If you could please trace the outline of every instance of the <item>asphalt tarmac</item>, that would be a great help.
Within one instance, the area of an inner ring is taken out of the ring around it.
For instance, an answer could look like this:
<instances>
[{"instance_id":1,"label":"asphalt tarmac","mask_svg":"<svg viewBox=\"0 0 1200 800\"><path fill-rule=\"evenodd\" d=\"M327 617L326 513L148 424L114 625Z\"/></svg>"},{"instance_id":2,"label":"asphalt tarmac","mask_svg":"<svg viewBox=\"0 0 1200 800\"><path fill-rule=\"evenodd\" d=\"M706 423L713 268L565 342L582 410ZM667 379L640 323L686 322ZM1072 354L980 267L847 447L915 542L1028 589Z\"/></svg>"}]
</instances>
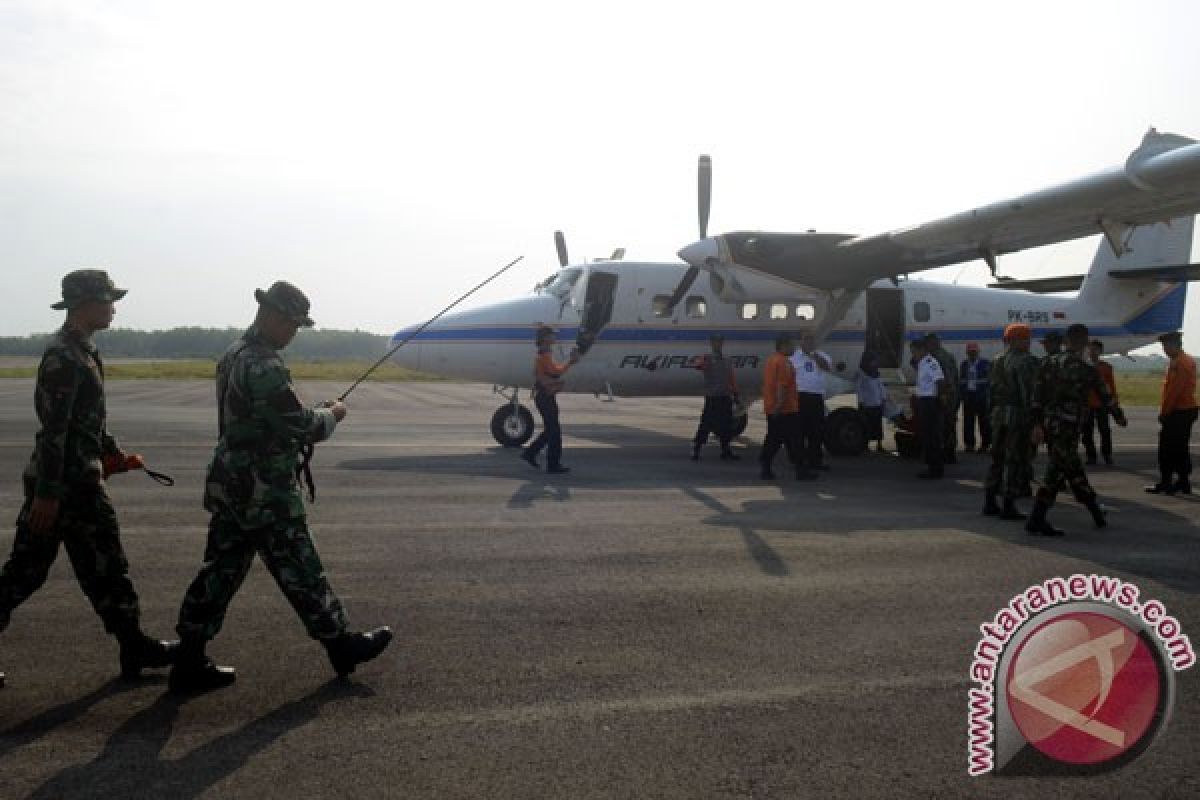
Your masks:
<instances>
[{"instance_id":1,"label":"asphalt tarmac","mask_svg":"<svg viewBox=\"0 0 1200 800\"><path fill-rule=\"evenodd\" d=\"M885 455L840 459L817 482L760 481L754 459L764 425L756 409L740 463L721 462L713 445L698 464L686 459L701 401L562 399L568 476L546 476L493 443L486 424L500 401L487 387L435 384L365 385L352 396L350 417L314 460L319 495L308 516L330 578L358 628L390 623L398 636L389 651L346 681L335 680L321 648L309 639L264 568L256 562L210 654L240 670L235 687L184 702L167 695L162 673L133 684L117 681L116 650L74 582L65 554L0 639L0 666L9 683L0 693L0 797L798 798L803 797L1200 797L1200 668L1179 673L1174 713L1164 734L1143 757L1114 772L1090 777L967 777L967 674L980 629L1016 592L1053 576L1094 573L1122 577L1161 601L1200 644L1200 497L1156 497L1141 492L1154 473L1154 410L1133 410L1131 428L1117 433L1117 466L1092 471L1093 483L1112 510L1110 527L1096 531L1084 510L1065 497L1051 517L1069 532L1064 539L1029 537L1018 524L979 516L984 457L964 454L941 483L916 481L917 464ZM169 489L133 473L110 481L148 632L170 635L182 593L200 564L207 518L200 506L201 483L216 429L209 383L121 382L110 384L110 426L125 446L179 481ZM0 381L0 513L9 525L20 504L20 477L35 431L29 380ZM343 387L318 384L300 388L315 403ZM0 530L0 552L11 545L11 527Z\"/></svg>"}]
</instances>

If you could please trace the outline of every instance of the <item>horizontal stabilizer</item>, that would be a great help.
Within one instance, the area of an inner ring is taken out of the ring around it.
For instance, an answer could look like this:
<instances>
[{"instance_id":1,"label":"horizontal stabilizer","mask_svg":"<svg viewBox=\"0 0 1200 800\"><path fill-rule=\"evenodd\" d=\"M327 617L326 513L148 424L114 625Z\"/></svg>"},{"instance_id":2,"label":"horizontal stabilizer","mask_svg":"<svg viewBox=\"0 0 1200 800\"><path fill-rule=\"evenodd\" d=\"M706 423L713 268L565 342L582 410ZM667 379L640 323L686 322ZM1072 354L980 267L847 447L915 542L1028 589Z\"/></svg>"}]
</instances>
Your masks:
<instances>
[{"instance_id":1,"label":"horizontal stabilizer","mask_svg":"<svg viewBox=\"0 0 1200 800\"><path fill-rule=\"evenodd\" d=\"M1001 279L994 283L987 284L989 288L1030 291L1036 293L1049 293L1073 291L1079 290L1086 275L1079 274L1033 279Z\"/></svg>"},{"instance_id":2,"label":"horizontal stabilizer","mask_svg":"<svg viewBox=\"0 0 1200 800\"><path fill-rule=\"evenodd\" d=\"M1200 264L1194 263L1171 266L1158 266L1113 270L1108 273L1111 277L1124 280L1139 279L1144 279L1171 282L1195 281L1200 280Z\"/></svg>"}]
</instances>

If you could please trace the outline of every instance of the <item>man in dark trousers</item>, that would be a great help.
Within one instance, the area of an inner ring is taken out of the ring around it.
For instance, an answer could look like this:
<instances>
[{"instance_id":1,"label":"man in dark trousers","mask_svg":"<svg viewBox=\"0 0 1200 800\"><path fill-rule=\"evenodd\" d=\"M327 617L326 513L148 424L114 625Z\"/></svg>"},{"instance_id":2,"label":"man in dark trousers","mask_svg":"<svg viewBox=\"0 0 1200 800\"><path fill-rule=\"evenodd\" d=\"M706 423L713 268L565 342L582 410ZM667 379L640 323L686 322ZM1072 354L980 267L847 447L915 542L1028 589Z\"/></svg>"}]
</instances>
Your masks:
<instances>
[{"instance_id":1,"label":"man in dark trousers","mask_svg":"<svg viewBox=\"0 0 1200 800\"><path fill-rule=\"evenodd\" d=\"M128 575L129 567L120 537L118 520L103 479L112 471L123 471L127 457L107 428L103 362L92 340L93 334L109 327L115 314L114 303L125 296L104 271L88 269L70 273L62 279L62 300L51 307L68 311L64 325L49 341L38 369L34 406L41 425L33 453L23 477L25 499L18 516L11 556L0 572L0 632L8 626L12 611L43 585L62 545L67 550L76 578L106 628L119 641L121 676L130 680L139 676L142 669L170 666L179 643L149 638L141 629L139 599Z\"/></svg>"},{"instance_id":2,"label":"man in dark trousers","mask_svg":"<svg viewBox=\"0 0 1200 800\"><path fill-rule=\"evenodd\" d=\"M1048 464L1025 528L1032 535L1061 536L1064 532L1049 523L1046 517L1059 491L1069 487L1078 502L1086 506L1097 528L1106 526L1106 515L1089 483L1078 451L1080 428L1086 409L1089 392L1094 390L1120 426L1127 424L1123 413L1113 400L1095 368L1083 358L1089 337L1086 325L1075 323L1067 329L1066 350L1043 358L1037 374L1032 407L1033 427L1032 440L1035 445L1043 440L1047 443Z\"/></svg>"},{"instance_id":3,"label":"man in dark trousers","mask_svg":"<svg viewBox=\"0 0 1200 800\"><path fill-rule=\"evenodd\" d=\"M798 399L797 422L801 456L810 470L828 470L823 458L825 406L825 376L831 369L831 360L827 354L816 349L815 338L810 332L804 332L800 338L800 347L790 356L795 373L796 388Z\"/></svg>"},{"instance_id":4,"label":"man in dark trousers","mask_svg":"<svg viewBox=\"0 0 1200 800\"><path fill-rule=\"evenodd\" d=\"M1088 406L1083 427L1082 440L1086 454L1086 464L1091 465L1097 464L1097 451L1094 439L1094 432L1098 430L1100 435L1100 451L1106 464L1110 466L1113 462L1112 436L1109 411L1101 403L1098 395L1093 391L1089 395ZM1088 345L1088 360L1096 369L1109 391L1115 403L1119 403L1113 367L1101 358L1104 351L1103 342L1094 338Z\"/></svg>"},{"instance_id":5,"label":"man in dark trousers","mask_svg":"<svg viewBox=\"0 0 1200 800\"><path fill-rule=\"evenodd\" d=\"M350 632L341 601L330 585L308 528L298 475L303 474L313 491L307 461L314 445L330 438L348 412L341 400L306 409L297 395L279 351L290 343L300 327L312 327L307 296L292 284L279 280L266 291L255 290L258 309L253 325L225 353L216 367L218 441L206 475L204 505L211 514L203 563L181 603L177 627L182 639L179 656L168 680L172 693L196 693L222 688L235 682L234 669L216 666L205 654L206 645L221 630L229 604L242 584L257 553L302 622L309 636L322 644L335 672L343 677L381 653L393 638L386 626L367 632Z\"/></svg>"},{"instance_id":6,"label":"man in dark trousers","mask_svg":"<svg viewBox=\"0 0 1200 800\"><path fill-rule=\"evenodd\" d=\"M760 454L760 475L765 480L773 480L775 476L772 470L773 460L781 447L786 448L788 458L795 467L797 480L808 480L817 478L817 473L808 469L803 455L800 451L798 432L798 403L795 370L790 358L794 352L794 345L789 335L781 334L776 338L775 351L766 361L762 385L764 410L767 417L767 429Z\"/></svg>"},{"instance_id":7,"label":"man in dark trousers","mask_svg":"<svg viewBox=\"0 0 1200 800\"><path fill-rule=\"evenodd\" d=\"M731 450L730 444L734 422L734 406L739 397L732 363L723 356L723 336L714 333L709 339L711 352L701 358L696 367L703 375L705 390L705 401L700 421L694 438L691 458L694 462L699 460L702 448L707 443L710 433L715 433L720 443L722 460L738 460L738 456Z\"/></svg>"},{"instance_id":8,"label":"man in dark trousers","mask_svg":"<svg viewBox=\"0 0 1200 800\"><path fill-rule=\"evenodd\" d=\"M927 469L917 476L923 479L941 479L944 474L945 434L943 426L943 414L946 379L938 360L929 352L927 339L916 339L911 342L912 354L916 369L916 405L918 429Z\"/></svg>"},{"instance_id":9,"label":"man in dark trousers","mask_svg":"<svg viewBox=\"0 0 1200 800\"><path fill-rule=\"evenodd\" d=\"M942 403L943 459L946 464L957 464L957 415L960 402L957 364L953 356L942 344L938 334L932 332L925 335L926 351L937 361L945 380L939 393Z\"/></svg>"},{"instance_id":10,"label":"man in dark trousers","mask_svg":"<svg viewBox=\"0 0 1200 800\"><path fill-rule=\"evenodd\" d=\"M989 406L991 361L981 357L979 345L974 342L969 342L966 347L966 358L959 366L959 388L963 411L963 430L964 450L969 453L975 449L975 429L977 423L980 437L980 452L986 452L990 449L991 437L990 411Z\"/></svg>"},{"instance_id":11,"label":"man in dark trousers","mask_svg":"<svg viewBox=\"0 0 1200 800\"><path fill-rule=\"evenodd\" d=\"M523 451L521 458L535 468L539 468L538 455L544 447L548 450L547 473L562 474L569 472L569 468L561 464L562 440L557 395L564 385L563 376L580 358L579 349L573 349L567 362L563 363L555 362L553 358L553 347L556 341L555 331L547 326L541 326L536 333L537 354L535 358L534 371L535 375L534 388L535 405L543 418L543 432Z\"/></svg>"},{"instance_id":12,"label":"man in dark trousers","mask_svg":"<svg viewBox=\"0 0 1200 800\"><path fill-rule=\"evenodd\" d=\"M1159 420L1161 426L1158 441L1159 483L1145 488L1147 492L1159 494L1191 493L1190 477L1192 466L1190 455L1190 435L1197 417L1196 386L1196 365L1194 359L1183 351L1181 333L1173 332L1158 337L1165 353L1170 360L1162 390Z\"/></svg>"}]
</instances>

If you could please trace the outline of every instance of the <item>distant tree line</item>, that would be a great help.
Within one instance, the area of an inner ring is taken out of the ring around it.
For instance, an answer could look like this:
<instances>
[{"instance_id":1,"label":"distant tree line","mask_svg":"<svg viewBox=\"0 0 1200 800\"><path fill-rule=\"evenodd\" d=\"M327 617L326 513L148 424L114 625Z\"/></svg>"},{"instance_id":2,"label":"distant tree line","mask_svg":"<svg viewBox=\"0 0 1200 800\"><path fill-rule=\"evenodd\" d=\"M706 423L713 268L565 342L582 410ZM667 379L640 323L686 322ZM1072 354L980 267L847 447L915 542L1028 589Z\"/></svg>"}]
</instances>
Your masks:
<instances>
[{"instance_id":1,"label":"distant tree line","mask_svg":"<svg viewBox=\"0 0 1200 800\"><path fill-rule=\"evenodd\" d=\"M143 331L119 328L97 333L94 340L103 355L111 357L159 359L198 358L216 358L244 332L241 328L216 328L181 327L160 331ZM301 329L286 352L289 358L311 360L377 359L385 352L390 337L359 331ZM40 356L51 333L18 337L0 337L0 356Z\"/></svg>"}]
</instances>

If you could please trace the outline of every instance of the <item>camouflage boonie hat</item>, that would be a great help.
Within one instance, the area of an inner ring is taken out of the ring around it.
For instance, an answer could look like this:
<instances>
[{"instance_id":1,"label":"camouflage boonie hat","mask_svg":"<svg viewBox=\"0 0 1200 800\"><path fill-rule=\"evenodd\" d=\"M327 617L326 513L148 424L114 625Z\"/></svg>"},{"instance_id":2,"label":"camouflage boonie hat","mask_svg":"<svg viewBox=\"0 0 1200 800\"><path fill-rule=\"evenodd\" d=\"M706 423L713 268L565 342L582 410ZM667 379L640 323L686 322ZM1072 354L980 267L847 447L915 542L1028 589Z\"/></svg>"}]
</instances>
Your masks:
<instances>
[{"instance_id":1,"label":"camouflage boonie hat","mask_svg":"<svg viewBox=\"0 0 1200 800\"><path fill-rule=\"evenodd\" d=\"M308 314L311 304L305 294L298 288L286 281L277 281L266 291L257 288L254 293L257 301L262 305L266 305L276 310L300 326L305 327L311 327L315 324Z\"/></svg>"},{"instance_id":2,"label":"camouflage boonie hat","mask_svg":"<svg viewBox=\"0 0 1200 800\"><path fill-rule=\"evenodd\" d=\"M50 307L57 310L73 309L88 301L113 302L122 299L128 290L117 288L105 270L91 269L81 269L69 273L62 278L61 286L63 299Z\"/></svg>"}]
</instances>

